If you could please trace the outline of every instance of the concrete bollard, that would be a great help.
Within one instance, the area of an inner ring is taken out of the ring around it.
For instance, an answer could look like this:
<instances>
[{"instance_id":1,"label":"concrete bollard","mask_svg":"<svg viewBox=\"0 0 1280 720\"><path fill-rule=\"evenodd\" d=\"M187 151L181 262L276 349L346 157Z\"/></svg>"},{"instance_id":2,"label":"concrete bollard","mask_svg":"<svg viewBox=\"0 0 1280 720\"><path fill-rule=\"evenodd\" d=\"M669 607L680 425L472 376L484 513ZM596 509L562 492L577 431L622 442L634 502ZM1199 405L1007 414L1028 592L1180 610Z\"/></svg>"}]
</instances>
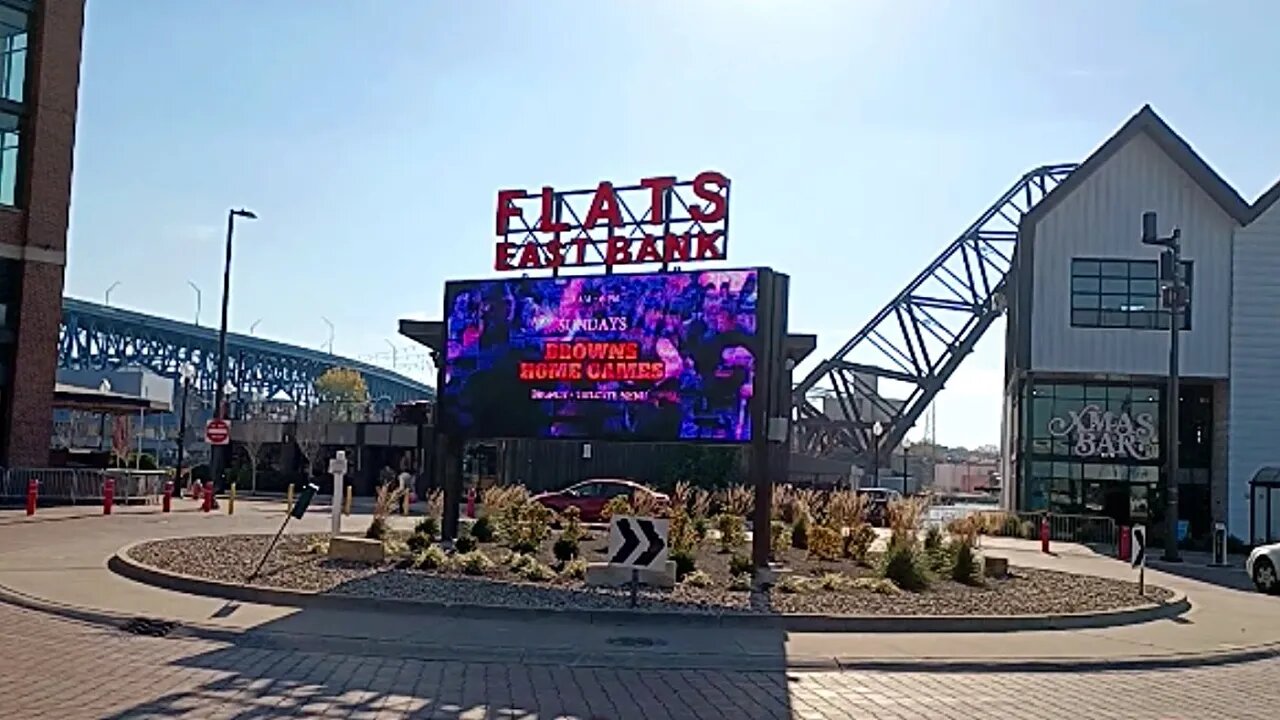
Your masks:
<instances>
[{"instance_id":1,"label":"concrete bollard","mask_svg":"<svg viewBox=\"0 0 1280 720\"><path fill-rule=\"evenodd\" d=\"M352 514L353 500L353 487L349 485L345 487L344 510L344 514L349 517Z\"/></svg>"},{"instance_id":2,"label":"concrete bollard","mask_svg":"<svg viewBox=\"0 0 1280 720\"><path fill-rule=\"evenodd\" d=\"M237 491L237 486L235 482L229 485L229 492L227 510L227 515L233 515Z\"/></svg>"}]
</instances>

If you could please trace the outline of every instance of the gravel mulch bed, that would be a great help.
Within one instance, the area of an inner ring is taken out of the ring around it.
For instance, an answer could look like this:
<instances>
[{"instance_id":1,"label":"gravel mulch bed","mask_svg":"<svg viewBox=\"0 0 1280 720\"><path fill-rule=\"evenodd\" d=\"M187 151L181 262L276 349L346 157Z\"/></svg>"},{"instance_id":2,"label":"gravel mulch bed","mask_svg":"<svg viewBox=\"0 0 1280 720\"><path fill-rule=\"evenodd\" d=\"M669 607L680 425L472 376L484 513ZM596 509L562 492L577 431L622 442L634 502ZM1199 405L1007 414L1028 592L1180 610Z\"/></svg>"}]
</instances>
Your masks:
<instances>
[{"instance_id":1,"label":"gravel mulch bed","mask_svg":"<svg viewBox=\"0 0 1280 720\"><path fill-rule=\"evenodd\" d=\"M697 555L698 568L711 577L709 587L695 587L683 582L672 590L640 589L639 610L702 613L734 612L839 615L1032 615L1105 611L1161 603L1173 597L1169 590L1148 585L1145 598L1139 597L1136 583L1030 568L1012 567L1009 577L974 586L938 579L925 592L884 594L861 586L827 591L818 586L820 576L837 573L849 578L875 578L876 570L847 561L823 562L808 559L802 550L789 550L782 562L791 574L815 578L807 592L789 593L776 586L767 593L729 590L729 555L705 545ZM582 581L563 577L536 583L523 580L501 562L510 552L489 543L479 549L499 564L485 577L404 568L396 558L379 567L332 561L316 550L327 535L283 536L253 586L367 597L530 608L616 609L629 607L629 593L623 589L587 588ZM131 558L162 569L225 582L244 583L270 541L269 535L202 537L153 541L132 548ZM594 540L582 543L582 557L590 562L604 557L605 540L599 532ZM553 564L548 540L539 553L542 562Z\"/></svg>"}]
</instances>

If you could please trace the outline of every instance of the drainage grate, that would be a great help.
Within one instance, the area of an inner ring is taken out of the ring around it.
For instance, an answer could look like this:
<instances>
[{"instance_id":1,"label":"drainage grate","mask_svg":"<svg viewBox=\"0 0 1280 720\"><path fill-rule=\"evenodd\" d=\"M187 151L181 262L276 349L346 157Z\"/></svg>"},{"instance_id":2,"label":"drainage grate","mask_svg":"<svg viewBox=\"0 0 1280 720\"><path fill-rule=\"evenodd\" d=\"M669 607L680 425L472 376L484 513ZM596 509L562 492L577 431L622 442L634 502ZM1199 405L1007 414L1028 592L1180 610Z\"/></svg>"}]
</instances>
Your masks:
<instances>
[{"instance_id":1,"label":"drainage grate","mask_svg":"<svg viewBox=\"0 0 1280 720\"><path fill-rule=\"evenodd\" d=\"M122 630L131 634L155 637L165 637L177 626L174 622L145 618L133 618L122 626Z\"/></svg>"},{"instance_id":2,"label":"drainage grate","mask_svg":"<svg viewBox=\"0 0 1280 720\"><path fill-rule=\"evenodd\" d=\"M636 648L655 647L666 645L665 641L653 638L641 637L630 637L624 636L620 637L609 638L605 643L616 646Z\"/></svg>"}]
</instances>

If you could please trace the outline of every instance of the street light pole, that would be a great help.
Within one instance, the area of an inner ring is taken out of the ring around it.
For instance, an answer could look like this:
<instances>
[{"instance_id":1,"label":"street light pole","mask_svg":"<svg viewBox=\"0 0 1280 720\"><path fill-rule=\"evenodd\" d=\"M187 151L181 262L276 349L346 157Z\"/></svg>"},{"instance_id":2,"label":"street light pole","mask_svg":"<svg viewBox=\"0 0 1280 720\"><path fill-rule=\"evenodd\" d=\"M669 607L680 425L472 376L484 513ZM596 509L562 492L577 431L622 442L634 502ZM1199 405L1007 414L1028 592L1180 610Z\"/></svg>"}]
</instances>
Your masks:
<instances>
[{"instance_id":1,"label":"street light pole","mask_svg":"<svg viewBox=\"0 0 1280 720\"><path fill-rule=\"evenodd\" d=\"M1174 228L1169 236L1162 238L1158 236L1156 212L1145 212L1142 217L1142 240L1144 244L1162 247L1161 268L1162 299L1169 314L1170 334L1167 385L1165 403L1165 461L1166 479L1165 544L1162 560L1169 562L1181 562L1177 535L1179 520L1179 490L1178 485L1180 438L1179 417L1180 384L1179 379L1179 340L1182 311L1186 304L1185 289L1182 280L1180 249L1180 229Z\"/></svg>"},{"instance_id":2,"label":"street light pole","mask_svg":"<svg viewBox=\"0 0 1280 720\"><path fill-rule=\"evenodd\" d=\"M322 316L321 319L328 327L329 333L327 343L327 350L329 354L333 355L333 345L335 334L335 325L326 317Z\"/></svg>"},{"instance_id":3,"label":"street light pole","mask_svg":"<svg viewBox=\"0 0 1280 720\"><path fill-rule=\"evenodd\" d=\"M190 363L185 363L180 369L180 375L182 386L182 392L180 404L180 413L177 454L175 479L179 487L182 479L186 440L187 420L187 400L191 381L195 375L195 367Z\"/></svg>"},{"instance_id":4,"label":"street light pole","mask_svg":"<svg viewBox=\"0 0 1280 720\"><path fill-rule=\"evenodd\" d=\"M218 362L216 376L214 417L225 421L225 390L227 366L226 350L230 285L234 224L237 217L248 219L257 219L257 215L251 211L243 209L228 210L223 281L223 290L221 306L221 317L218 346ZM210 464L211 480L216 488L220 479L225 462L224 451L227 446L215 446L211 448Z\"/></svg>"},{"instance_id":5,"label":"street light pole","mask_svg":"<svg viewBox=\"0 0 1280 720\"><path fill-rule=\"evenodd\" d=\"M199 327L199 322L202 306L202 293L198 285L189 279L188 284L195 291L196 301L195 325Z\"/></svg>"},{"instance_id":6,"label":"street light pole","mask_svg":"<svg viewBox=\"0 0 1280 720\"><path fill-rule=\"evenodd\" d=\"M902 444L903 450L903 468L902 493L904 496L908 494L907 489L908 484L909 462L909 455L910 442L904 439Z\"/></svg>"},{"instance_id":7,"label":"street light pole","mask_svg":"<svg viewBox=\"0 0 1280 720\"><path fill-rule=\"evenodd\" d=\"M879 488L879 458L880 448L879 441L883 431L883 425L877 420L873 425L872 429L873 437L873 487Z\"/></svg>"},{"instance_id":8,"label":"street light pole","mask_svg":"<svg viewBox=\"0 0 1280 720\"><path fill-rule=\"evenodd\" d=\"M123 283L120 281L114 281L106 290L104 296L104 304L108 306L110 305L110 297L113 290L117 287Z\"/></svg>"}]
</instances>

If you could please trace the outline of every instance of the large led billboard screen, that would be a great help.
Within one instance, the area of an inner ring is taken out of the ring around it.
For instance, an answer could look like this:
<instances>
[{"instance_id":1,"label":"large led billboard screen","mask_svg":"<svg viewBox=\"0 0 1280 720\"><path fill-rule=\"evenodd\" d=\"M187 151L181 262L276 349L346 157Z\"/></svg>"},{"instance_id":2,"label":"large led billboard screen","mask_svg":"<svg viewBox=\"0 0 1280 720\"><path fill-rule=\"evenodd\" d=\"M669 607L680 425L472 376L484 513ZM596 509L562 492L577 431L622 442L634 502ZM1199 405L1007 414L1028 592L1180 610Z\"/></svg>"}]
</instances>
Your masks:
<instances>
[{"instance_id":1,"label":"large led billboard screen","mask_svg":"<svg viewBox=\"0 0 1280 720\"><path fill-rule=\"evenodd\" d=\"M445 431L469 437L746 443L751 440L753 387L758 355L757 308L761 271L748 269L577 277L499 279L450 283L445 287L447 347L440 404L440 422Z\"/></svg>"}]
</instances>

